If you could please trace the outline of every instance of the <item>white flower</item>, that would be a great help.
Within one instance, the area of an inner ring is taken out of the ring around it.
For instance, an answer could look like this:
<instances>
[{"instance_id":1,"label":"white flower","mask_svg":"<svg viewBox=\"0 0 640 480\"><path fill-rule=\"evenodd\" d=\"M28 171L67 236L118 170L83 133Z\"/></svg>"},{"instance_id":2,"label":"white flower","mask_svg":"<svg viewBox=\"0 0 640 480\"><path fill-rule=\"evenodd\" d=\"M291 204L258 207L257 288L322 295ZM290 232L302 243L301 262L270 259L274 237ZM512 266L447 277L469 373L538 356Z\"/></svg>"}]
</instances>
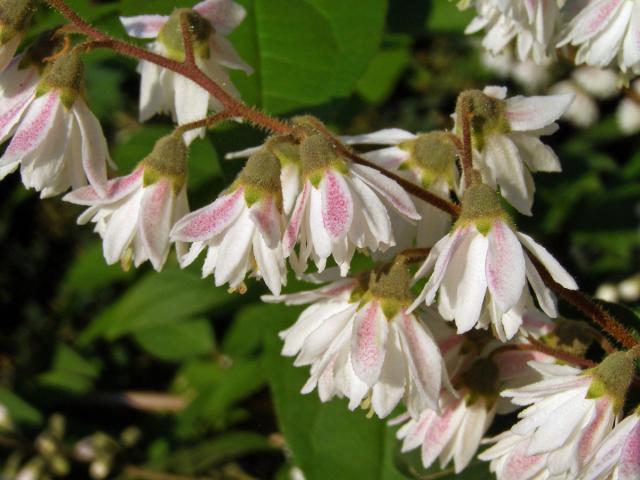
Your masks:
<instances>
[{"instance_id":1,"label":"white flower","mask_svg":"<svg viewBox=\"0 0 640 480\"><path fill-rule=\"evenodd\" d=\"M183 266L190 264L206 248L207 254L203 267L203 276L214 275L217 287L228 282L233 289L241 288L248 271L263 279L273 294L279 295L282 285L286 284L286 268L281 244L282 232L285 221L282 211L282 201L279 160L267 149L252 155L237 181L213 203L182 218L174 227L171 236L174 241L194 242L189 253L180 260Z\"/></svg>"},{"instance_id":2,"label":"white flower","mask_svg":"<svg viewBox=\"0 0 640 480\"><path fill-rule=\"evenodd\" d=\"M530 172L560 172L561 168L558 158L551 148L542 143L538 137L554 133L558 127L555 122L569 107L573 99L571 94L526 97L518 96L506 99L506 87L486 87L484 92L476 91L465 92L459 97L456 118L456 130L460 133L461 124L459 120L462 108L466 108L473 116L471 124L474 149L474 163L481 173L484 181L494 187L499 186L503 197L521 213L531 215L535 186Z\"/></svg>"},{"instance_id":3,"label":"white flower","mask_svg":"<svg viewBox=\"0 0 640 480\"><path fill-rule=\"evenodd\" d=\"M60 57L40 78L39 65L27 56L18 56L0 75L0 143L13 137L0 160L0 179L20 168L23 184L40 192L42 198L53 196L72 188L78 188L89 183L102 196L106 190L106 166L109 158L106 140L98 121L89 109L80 92L81 84L64 84L72 75L77 74L71 83L76 83L82 79L82 64L76 53Z\"/></svg>"},{"instance_id":4,"label":"white flower","mask_svg":"<svg viewBox=\"0 0 640 480\"><path fill-rule=\"evenodd\" d=\"M622 132L629 136L640 132L640 102L635 98L628 97L621 100L616 113L618 123ZM633 82L631 89L637 96L637 98L640 98L640 79Z\"/></svg>"},{"instance_id":5,"label":"white flower","mask_svg":"<svg viewBox=\"0 0 640 480\"><path fill-rule=\"evenodd\" d=\"M448 384L444 363L439 350L424 323L417 316L407 313L406 307L410 301L409 275L404 264L395 264L387 274L372 275L368 290L358 280L348 279L340 280L314 291L278 297L263 297L267 301L283 301L290 304L315 302L304 311L293 326L280 334L285 342L282 354L288 356L297 355L295 366L311 365L311 375L301 392L308 393L317 388L321 401L327 401L335 396L349 398L349 408L354 409L368 399L374 412L382 418L388 415L403 397L409 411L416 415L426 408L436 409L442 383Z\"/></svg>"},{"instance_id":6,"label":"white flower","mask_svg":"<svg viewBox=\"0 0 640 480\"><path fill-rule=\"evenodd\" d=\"M239 56L226 37L241 23L246 14L245 9L232 0L204 0L190 9L176 9L171 16L153 15L144 15L133 17L122 17L121 21L129 35L138 38L158 38L148 46L150 50L172 59L182 61L185 56L181 28L181 17L185 15L191 28L196 62L199 68L210 78L231 95L237 97L239 93L232 84L226 69L239 69L249 74L253 71ZM219 111L223 106L205 90L187 78L146 61L142 61L138 69L141 75L140 110L140 120L145 121L157 113L170 112L174 120L181 124L199 120L205 117L209 109ZM204 136L205 128L185 132L185 140L189 142L198 136Z\"/></svg>"},{"instance_id":7,"label":"white flower","mask_svg":"<svg viewBox=\"0 0 640 480\"><path fill-rule=\"evenodd\" d=\"M189 212L185 183L186 177L186 147L181 138L170 136L159 140L150 155L129 175L108 181L106 195L100 196L93 187L87 186L73 191L66 195L63 200L76 204L90 207L78 219L79 225L91 221L96 224L94 230L103 238L103 254L108 265L120 261L126 266L132 259L136 267L148 259L156 270L161 270L167 258L170 247L169 233L175 222ZM166 171L166 163L176 162L171 166L177 170L170 172ZM176 246L179 254L183 247L179 242ZM157 167L164 165L164 169ZM177 153L175 157L170 156Z\"/></svg>"},{"instance_id":8,"label":"white flower","mask_svg":"<svg viewBox=\"0 0 640 480\"><path fill-rule=\"evenodd\" d=\"M559 10L556 0L534 0L518 2L507 0L477 0L476 5L477 15L467 27L464 33L472 34L484 29L486 33L482 43L484 48L495 55L504 51L511 42L515 40L518 58L523 61L530 58L537 63L542 63L554 54L550 48L558 23Z\"/></svg>"},{"instance_id":9,"label":"white flower","mask_svg":"<svg viewBox=\"0 0 640 480\"><path fill-rule=\"evenodd\" d=\"M640 0L592 0L585 3L584 7L568 24L558 46L563 46L569 44L579 47L575 59L576 64L585 63L592 66L607 67L616 61L622 72L633 71L640 72Z\"/></svg>"},{"instance_id":10,"label":"white flower","mask_svg":"<svg viewBox=\"0 0 640 480\"><path fill-rule=\"evenodd\" d=\"M498 443L480 455L481 460L492 460L491 469L497 473L498 479L531 479L543 474L576 477L605 436L609 433L622 406L627 389L633 378L635 367L632 359L624 351L610 355L600 366L585 372L570 366L533 362L529 364L544 376L543 380L521 388L503 391L502 395L511 398L513 403L529 407L519 413L520 421L511 428L511 432L494 439Z\"/></svg>"},{"instance_id":11,"label":"white flower","mask_svg":"<svg viewBox=\"0 0 640 480\"><path fill-rule=\"evenodd\" d=\"M484 65L501 79L511 78L528 92L538 92L550 82L550 73L549 68L552 61L542 61L538 64L532 60L521 61L514 59L513 55L510 50L506 50L496 56L487 51L483 51L481 59Z\"/></svg>"},{"instance_id":12,"label":"white flower","mask_svg":"<svg viewBox=\"0 0 640 480\"><path fill-rule=\"evenodd\" d=\"M430 132L417 135L396 128L382 130L362 135L341 138L346 144L367 144L390 145L386 148L367 152L361 156L388 170L395 172L439 197L451 202L451 191L456 190L459 179L457 164L458 151L446 132ZM417 226L401 217L394 217L402 220L398 226L394 225L397 247L408 248L414 245L421 247L432 247L451 227L451 216L423 200L417 199L415 202L417 211L421 218ZM403 230L407 232L403 235L399 235Z\"/></svg>"},{"instance_id":13,"label":"white flower","mask_svg":"<svg viewBox=\"0 0 640 480\"><path fill-rule=\"evenodd\" d=\"M548 316L555 317L557 313L554 296L544 284L534 265L528 257L523 246L541 262L555 280L566 288L577 289L575 281L553 257L530 237L514 230L504 213L495 192L488 186L481 184L468 188L463 198L461 216L454 229L434 246L426 260L416 274L416 278L421 278L432 272L428 282L411 308L415 308L421 303L434 304L437 294L439 312L446 320L455 320L459 333L467 332L478 325L485 304L496 332L505 339L513 338L521 326L523 312L527 310L527 280L535 293L542 309Z\"/></svg>"},{"instance_id":14,"label":"white flower","mask_svg":"<svg viewBox=\"0 0 640 480\"><path fill-rule=\"evenodd\" d=\"M319 271L324 270L328 257L333 256L343 275L347 273L356 248L367 248L372 252L383 251L396 244L391 224L391 212L387 204L400 214L414 221L420 218L411 199L404 189L375 169L346 161L322 135L316 134L305 139L300 146L302 189L297 198L283 241L285 256L289 256L292 267L299 273L305 271L309 257L313 260ZM299 242L299 252L293 249Z\"/></svg>"},{"instance_id":15,"label":"white flower","mask_svg":"<svg viewBox=\"0 0 640 480\"><path fill-rule=\"evenodd\" d=\"M640 410L637 410L628 416L611 431L594 452L588 464L580 476L580 480L596 480L604 478L612 478L620 480L637 480L640 476Z\"/></svg>"}]
</instances>

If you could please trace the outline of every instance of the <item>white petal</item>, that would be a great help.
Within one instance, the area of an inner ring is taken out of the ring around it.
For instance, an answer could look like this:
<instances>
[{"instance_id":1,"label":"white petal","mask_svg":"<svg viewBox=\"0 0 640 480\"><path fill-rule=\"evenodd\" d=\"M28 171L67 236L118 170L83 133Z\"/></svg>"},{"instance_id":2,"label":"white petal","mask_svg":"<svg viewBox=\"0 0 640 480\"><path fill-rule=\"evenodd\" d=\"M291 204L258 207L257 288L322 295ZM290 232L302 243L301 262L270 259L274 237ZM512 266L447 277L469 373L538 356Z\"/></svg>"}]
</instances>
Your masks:
<instances>
[{"instance_id":1,"label":"white petal","mask_svg":"<svg viewBox=\"0 0 640 480\"><path fill-rule=\"evenodd\" d=\"M246 10L239 4L232 0L204 0L194 6L193 9L210 22L214 26L216 30L224 34L228 34L232 31L242 22L246 15Z\"/></svg>"},{"instance_id":2,"label":"white petal","mask_svg":"<svg viewBox=\"0 0 640 480\"><path fill-rule=\"evenodd\" d=\"M353 136L341 136L340 139L344 144L368 144L391 145L396 145L403 142L416 139L416 135L410 132L397 128L390 128L364 134Z\"/></svg>"},{"instance_id":3,"label":"white petal","mask_svg":"<svg viewBox=\"0 0 640 480\"><path fill-rule=\"evenodd\" d=\"M137 38L155 38L161 29L167 21L169 17L160 15L139 15L141 16L125 17L120 17L120 20L125 30L129 36Z\"/></svg>"},{"instance_id":4,"label":"white petal","mask_svg":"<svg viewBox=\"0 0 640 480\"><path fill-rule=\"evenodd\" d=\"M573 101L574 94L567 94L544 96L537 96L529 97L517 96L506 100L506 115L510 123L511 128L516 131L527 131L541 129L551 124L560 118L568 109Z\"/></svg>"},{"instance_id":5,"label":"white petal","mask_svg":"<svg viewBox=\"0 0 640 480\"><path fill-rule=\"evenodd\" d=\"M387 321L377 301L371 301L363 306L355 317L351 342L351 358L354 371L362 381L371 387L378 381L385 358L385 346L387 338Z\"/></svg>"},{"instance_id":6,"label":"white petal","mask_svg":"<svg viewBox=\"0 0 640 480\"><path fill-rule=\"evenodd\" d=\"M547 250L536 242L529 236L523 233L519 232L517 234L521 242L544 266L548 271L554 280L564 287L571 290L577 290L578 287L574 279Z\"/></svg>"},{"instance_id":7,"label":"white petal","mask_svg":"<svg viewBox=\"0 0 640 480\"><path fill-rule=\"evenodd\" d=\"M82 164L86 175L89 182L100 195L106 195L107 189L107 175L106 168L109 155L108 150L107 143L101 127L97 119L89 109L83 99L79 98L74 104L72 110L76 117L82 138Z\"/></svg>"},{"instance_id":8,"label":"white petal","mask_svg":"<svg viewBox=\"0 0 640 480\"><path fill-rule=\"evenodd\" d=\"M463 264L462 276L458 278L457 293L454 309L455 319L459 334L469 331L477 324L484 301L487 287L487 278L485 272L485 266L487 257L488 239L479 234L474 236L469 245L468 249L460 249L456 255ZM452 263L459 259L453 257Z\"/></svg>"},{"instance_id":9,"label":"white petal","mask_svg":"<svg viewBox=\"0 0 640 480\"><path fill-rule=\"evenodd\" d=\"M281 247L279 243L273 248L269 247L261 235L254 235L253 246L253 251L258 267L259 274L264 280L267 286L274 295L279 295L281 290L282 285L286 283L286 271Z\"/></svg>"},{"instance_id":10,"label":"white petal","mask_svg":"<svg viewBox=\"0 0 640 480\"><path fill-rule=\"evenodd\" d=\"M157 271L161 270L166 260L170 246L169 234L172 226L173 206L175 198L172 183L169 179L163 179L144 189L144 194L141 201L139 233L147 254L153 266Z\"/></svg>"},{"instance_id":11,"label":"white petal","mask_svg":"<svg viewBox=\"0 0 640 480\"><path fill-rule=\"evenodd\" d=\"M485 269L487 283L493 299L504 313L516 305L521 297L526 284L525 259L523 249L517 237L508 225L499 220L494 223L488 235L488 246Z\"/></svg>"}]
</instances>

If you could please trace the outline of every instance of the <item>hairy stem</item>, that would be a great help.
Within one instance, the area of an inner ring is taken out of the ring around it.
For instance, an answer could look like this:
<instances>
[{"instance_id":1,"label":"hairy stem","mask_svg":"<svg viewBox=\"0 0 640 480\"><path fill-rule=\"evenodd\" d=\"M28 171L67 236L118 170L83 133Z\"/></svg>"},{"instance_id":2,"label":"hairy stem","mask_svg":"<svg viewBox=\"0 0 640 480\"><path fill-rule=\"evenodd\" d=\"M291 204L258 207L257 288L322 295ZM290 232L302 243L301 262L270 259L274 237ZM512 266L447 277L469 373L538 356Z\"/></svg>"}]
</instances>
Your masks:
<instances>
[{"instance_id":1,"label":"hairy stem","mask_svg":"<svg viewBox=\"0 0 640 480\"><path fill-rule=\"evenodd\" d=\"M232 114L226 111L224 111L219 113L212 115L200 120L188 123L178 126L175 130L180 133L183 133L192 130L202 128L209 128L221 122L232 118Z\"/></svg>"},{"instance_id":2,"label":"hairy stem","mask_svg":"<svg viewBox=\"0 0 640 480\"><path fill-rule=\"evenodd\" d=\"M185 54L185 59L184 64L191 66L196 66L193 43L187 16L186 14L182 14L180 18L180 24L183 43Z\"/></svg>"},{"instance_id":3,"label":"hairy stem","mask_svg":"<svg viewBox=\"0 0 640 480\"><path fill-rule=\"evenodd\" d=\"M469 113L465 102L463 102L463 107L461 117L459 120L462 126L462 143L461 162L462 170L467 187L481 182L481 179L478 173L473 166L473 150L471 132L471 114ZM457 142L456 145L460 145Z\"/></svg>"}]
</instances>

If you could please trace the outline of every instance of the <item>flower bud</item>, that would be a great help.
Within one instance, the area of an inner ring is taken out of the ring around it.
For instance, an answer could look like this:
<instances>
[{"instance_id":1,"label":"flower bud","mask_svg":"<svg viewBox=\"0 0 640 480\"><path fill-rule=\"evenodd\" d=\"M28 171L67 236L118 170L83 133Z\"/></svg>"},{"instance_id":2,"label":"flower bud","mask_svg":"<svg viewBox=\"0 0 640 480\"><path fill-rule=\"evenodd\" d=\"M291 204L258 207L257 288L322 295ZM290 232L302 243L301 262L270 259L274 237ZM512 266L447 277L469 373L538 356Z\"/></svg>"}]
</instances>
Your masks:
<instances>
[{"instance_id":1,"label":"flower bud","mask_svg":"<svg viewBox=\"0 0 640 480\"><path fill-rule=\"evenodd\" d=\"M624 405L626 394L635 374L635 360L631 350L630 352L616 352L609 355L596 367L589 372L593 377L593 381L589 390L587 398L595 399L608 394L614 401L614 411L619 412Z\"/></svg>"},{"instance_id":2,"label":"flower bud","mask_svg":"<svg viewBox=\"0 0 640 480\"><path fill-rule=\"evenodd\" d=\"M164 46L167 50L169 58L179 61L184 61L185 57L185 53L184 40L182 30L182 18L184 18L187 24L193 47L194 54L201 58L208 58L210 54L209 45L209 38L214 32L214 28L211 23L194 10L187 8L175 9L167 21L160 30L158 35L158 39Z\"/></svg>"},{"instance_id":3,"label":"flower bud","mask_svg":"<svg viewBox=\"0 0 640 480\"><path fill-rule=\"evenodd\" d=\"M70 53L60 56L51 66L46 69L37 89L37 96L41 96L53 89L60 90L60 98L64 106L68 109L72 107L76 100L81 94L84 84L84 64L78 52L72 50Z\"/></svg>"},{"instance_id":4,"label":"flower bud","mask_svg":"<svg viewBox=\"0 0 640 480\"><path fill-rule=\"evenodd\" d=\"M169 178L172 182L174 193L177 195L182 189L186 182L187 174L188 148L182 136L177 134L172 134L161 138L157 141L151 153L140 162L140 165L144 167L144 175L143 182L145 187L151 185L164 178Z\"/></svg>"},{"instance_id":5,"label":"flower bud","mask_svg":"<svg viewBox=\"0 0 640 480\"><path fill-rule=\"evenodd\" d=\"M408 161L411 165L408 167L413 167L418 169L421 175L420 180L424 188L428 188L439 179L444 179L451 188L455 187L458 175L457 164L458 150L447 132L438 132L440 131L421 134L414 140L409 141L399 145L403 149L409 151L411 155Z\"/></svg>"},{"instance_id":6,"label":"flower bud","mask_svg":"<svg viewBox=\"0 0 640 480\"><path fill-rule=\"evenodd\" d=\"M36 0L0 0L0 45L4 45L10 41L18 35L23 35L29 27L33 15L37 9Z\"/></svg>"}]
</instances>

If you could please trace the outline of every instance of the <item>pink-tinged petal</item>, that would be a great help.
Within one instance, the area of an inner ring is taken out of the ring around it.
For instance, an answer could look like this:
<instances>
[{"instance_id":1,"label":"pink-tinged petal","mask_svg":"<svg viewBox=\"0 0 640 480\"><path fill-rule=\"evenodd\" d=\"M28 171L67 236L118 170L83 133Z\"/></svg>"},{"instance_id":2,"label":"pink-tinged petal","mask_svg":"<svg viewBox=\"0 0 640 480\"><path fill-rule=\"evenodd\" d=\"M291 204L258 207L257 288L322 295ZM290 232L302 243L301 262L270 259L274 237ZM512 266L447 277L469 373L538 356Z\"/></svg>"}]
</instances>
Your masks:
<instances>
[{"instance_id":1,"label":"pink-tinged petal","mask_svg":"<svg viewBox=\"0 0 640 480\"><path fill-rule=\"evenodd\" d=\"M584 465L592 454L595 448L600 446L602 439L611 431L614 422L613 405L613 401L606 395L596 401L595 413L590 422L585 426L583 426L580 432L580 437L575 454L577 457L579 464Z\"/></svg>"},{"instance_id":2,"label":"pink-tinged petal","mask_svg":"<svg viewBox=\"0 0 640 480\"><path fill-rule=\"evenodd\" d=\"M72 109L76 117L82 139L82 164L86 175L89 182L100 196L107 196L107 173L108 149L106 141L100 125L97 119L89 109L83 99L79 98L74 104Z\"/></svg>"},{"instance_id":3,"label":"pink-tinged petal","mask_svg":"<svg viewBox=\"0 0 640 480\"><path fill-rule=\"evenodd\" d=\"M405 367L404 356L402 352L400 342L395 329L388 329L387 340L385 350L385 359L378 382L373 387L371 398L371 404L376 414L380 418L384 418L388 416L402 399L405 391Z\"/></svg>"},{"instance_id":4,"label":"pink-tinged petal","mask_svg":"<svg viewBox=\"0 0 640 480\"><path fill-rule=\"evenodd\" d=\"M414 316L402 313L394 319L397 324L402 345L405 352L411 379L414 383L418 394L425 405L434 410L439 410L438 403L439 395L442 383L443 369L443 361L439 350L435 342ZM414 415L418 412L410 412Z\"/></svg>"},{"instance_id":5,"label":"pink-tinged petal","mask_svg":"<svg viewBox=\"0 0 640 480\"><path fill-rule=\"evenodd\" d=\"M489 96L500 100L504 100L507 95L507 87L499 86L488 86L483 89L483 93Z\"/></svg>"},{"instance_id":6,"label":"pink-tinged petal","mask_svg":"<svg viewBox=\"0 0 640 480\"><path fill-rule=\"evenodd\" d=\"M422 464L425 468L429 468L440 454L456 432L460 425L460 421L464 413L464 407L460 408L462 400L456 400L448 405L441 416L436 416L425 433L422 444L421 453Z\"/></svg>"},{"instance_id":7,"label":"pink-tinged petal","mask_svg":"<svg viewBox=\"0 0 640 480\"><path fill-rule=\"evenodd\" d=\"M390 145L396 145L403 142L416 139L416 135L410 132L397 128L389 128L365 134L353 136L341 136L340 139L344 144L367 144Z\"/></svg>"},{"instance_id":8,"label":"pink-tinged petal","mask_svg":"<svg viewBox=\"0 0 640 480\"><path fill-rule=\"evenodd\" d=\"M230 41L221 35L213 34L210 40L210 44L216 62L225 67L232 69L241 70L250 76L253 72L253 68L244 61L237 52Z\"/></svg>"},{"instance_id":9,"label":"pink-tinged petal","mask_svg":"<svg viewBox=\"0 0 640 480\"><path fill-rule=\"evenodd\" d=\"M55 124L58 119L60 111L62 107L59 98L59 93L53 89L52 91L34 100L22 121L19 128L6 150L4 155L0 161L0 167L15 162L25 155L36 149L44 140L51 129L55 128Z\"/></svg>"},{"instance_id":10,"label":"pink-tinged petal","mask_svg":"<svg viewBox=\"0 0 640 480\"><path fill-rule=\"evenodd\" d=\"M260 298L267 303L283 302L287 305L300 305L314 302L323 299L335 299L350 294L357 284L356 280L349 278L336 281L317 289L279 296L273 296L265 295Z\"/></svg>"},{"instance_id":11,"label":"pink-tinged petal","mask_svg":"<svg viewBox=\"0 0 640 480\"><path fill-rule=\"evenodd\" d=\"M195 211L186 216L176 223L171 233L172 240L186 241L191 242L208 240L221 233L232 224L246 205L244 199L244 189L239 188L233 192L220 197L210 205Z\"/></svg>"},{"instance_id":12,"label":"pink-tinged petal","mask_svg":"<svg viewBox=\"0 0 640 480\"><path fill-rule=\"evenodd\" d=\"M396 146L372 151L362 154L363 157L379 166L388 170L397 170L404 162L408 160L410 156L409 152Z\"/></svg>"},{"instance_id":13,"label":"pink-tinged petal","mask_svg":"<svg viewBox=\"0 0 640 480\"><path fill-rule=\"evenodd\" d=\"M431 423L435 420L437 416L433 410L423 411L417 420L413 419L408 415L409 422L396 432L398 439L403 439L401 451L403 453L409 452L423 444L425 434Z\"/></svg>"},{"instance_id":14,"label":"pink-tinged petal","mask_svg":"<svg viewBox=\"0 0 640 480\"><path fill-rule=\"evenodd\" d=\"M162 269L167 257L170 245L169 234L172 226L173 206L175 197L172 188L172 182L168 179L163 179L145 188L141 203L139 233L153 267L158 271Z\"/></svg>"},{"instance_id":15,"label":"pink-tinged petal","mask_svg":"<svg viewBox=\"0 0 640 480\"><path fill-rule=\"evenodd\" d=\"M459 249L457 254L452 258L452 264L456 264L459 260L463 266L462 274L457 280L454 312L459 334L465 333L475 327L480 317L486 294L487 284L487 279L485 271L488 245L488 239L480 234L476 234L472 239L467 249ZM449 279L445 277L445 287Z\"/></svg>"},{"instance_id":16,"label":"pink-tinged petal","mask_svg":"<svg viewBox=\"0 0 640 480\"><path fill-rule=\"evenodd\" d=\"M140 189L115 210L112 215L109 216L104 233L101 233L103 240L103 253L107 264L114 264L120 261L128 247L130 246L135 236L136 228L139 218L140 204L143 193ZM95 211L99 217L100 211L95 207L90 207L87 212Z\"/></svg>"},{"instance_id":17,"label":"pink-tinged petal","mask_svg":"<svg viewBox=\"0 0 640 480\"><path fill-rule=\"evenodd\" d=\"M386 320L377 301L371 301L360 310L355 318L351 343L351 354L352 366L356 375L371 388L378 381L385 358L385 346L388 328Z\"/></svg>"},{"instance_id":18,"label":"pink-tinged petal","mask_svg":"<svg viewBox=\"0 0 640 480\"><path fill-rule=\"evenodd\" d=\"M322 215L324 226L328 234L334 240L338 239L347 234L353 220L353 200L347 182L341 174L329 169L326 172L321 182L320 189L322 197Z\"/></svg>"},{"instance_id":19,"label":"pink-tinged petal","mask_svg":"<svg viewBox=\"0 0 640 480\"><path fill-rule=\"evenodd\" d=\"M273 195L265 195L262 199L250 207L250 214L267 246L272 249L276 248L280 242L281 238L281 215L278 209L275 199Z\"/></svg>"},{"instance_id":20,"label":"pink-tinged petal","mask_svg":"<svg viewBox=\"0 0 640 480\"><path fill-rule=\"evenodd\" d=\"M129 36L136 38L156 38L160 30L168 20L168 16L156 15L139 15L141 16L125 17L120 17L120 20L125 30Z\"/></svg>"},{"instance_id":21,"label":"pink-tinged petal","mask_svg":"<svg viewBox=\"0 0 640 480\"><path fill-rule=\"evenodd\" d=\"M33 86L31 86L4 100L2 107L2 111L0 113L0 142L4 142L13 132L20 119L21 119L25 111L34 98L35 94Z\"/></svg>"},{"instance_id":22,"label":"pink-tinged petal","mask_svg":"<svg viewBox=\"0 0 640 480\"><path fill-rule=\"evenodd\" d=\"M295 205L289 224L286 230L283 245L285 256L288 256L297 242L301 226L304 219L310 194L311 184L307 181L297 199Z\"/></svg>"},{"instance_id":23,"label":"pink-tinged petal","mask_svg":"<svg viewBox=\"0 0 640 480\"><path fill-rule=\"evenodd\" d=\"M517 96L506 100L506 115L509 121L511 128L516 131L528 131L541 129L551 124L560 118L569 108L575 96L572 93L558 95L525 97L521 96Z\"/></svg>"},{"instance_id":24,"label":"pink-tinged petal","mask_svg":"<svg viewBox=\"0 0 640 480\"><path fill-rule=\"evenodd\" d=\"M205 0L193 6L193 9L210 22L214 26L216 30L224 34L227 34L234 30L244 19L246 15L246 11L243 7L232 0Z\"/></svg>"},{"instance_id":25,"label":"pink-tinged petal","mask_svg":"<svg viewBox=\"0 0 640 480\"><path fill-rule=\"evenodd\" d=\"M623 445L620 453L619 476L619 480L637 480L640 476L640 422L637 418L637 415L634 415L636 424L626 438Z\"/></svg>"},{"instance_id":26,"label":"pink-tinged petal","mask_svg":"<svg viewBox=\"0 0 640 480\"><path fill-rule=\"evenodd\" d=\"M488 239L488 247L485 267L486 277L489 289L494 300L503 312L506 312L517 304L525 287L526 279L524 252L520 243L511 228L501 221L496 221L489 232Z\"/></svg>"},{"instance_id":27,"label":"pink-tinged petal","mask_svg":"<svg viewBox=\"0 0 640 480\"><path fill-rule=\"evenodd\" d=\"M552 276L554 280L564 287L571 290L577 290L578 286L574 279L547 250L536 242L529 236L523 233L519 232L517 234L521 242L527 250L528 250L539 260Z\"/></svg>"},{"instance_id":28,"label":"pink-tinged petal","mask_svg":"<svg viewBox=\"0 0 640 480\"><path fill-rule=\"evenodd\" d=\"M535 478L536 474L545 468L547 457L544 455L526 455L526 448L527 442L523 441L507 459L501 476L501 480L518 480Z\"/></svg>"},{"instance_id":29,"label":"pink-tinged petal","mask_svg":"<svg viewBox=\"0 0 640 480\"><path fill-rule=\"evenodd\" d=\"M375 169L361 165L352 164L351 171L384 197L399 213L412 220L420 220L420 216L417 211L413 202L407 192L394 181L383 175Z\"/></svg>"},{"instance_id":30,"label":"pink-tinged petal","mask_svg":"<svg viewBox=\"0 0 640 480\"><path fill-rule=\"evenodd\" d=\"M0 47L0 72L4 70L9 65L17 50L22 40L23 34L17 34L10 40L6 43Z\"/></svg>"},{"instance_id":31,"label":"pink-tinged petal","mask_svg":"<svg viewBox=\"0 0 640 480\"><path fill-rule=\"evenodd\" d=\"M106 197L101 197L92 186L87 186L79 188L67 194L62 200L79 205L84 205L88 206L114 203L122 199L142 186L142 178L144 169L141 166L129 175L122 177L118 177L109 181L107 185Z\"/></svg>"},{"instance_id":32,"label":"pink-tinged petal","mask_svg":"<svg viewBox=\"0 0 640 480\"><path fill-rule=\"evenodd\" d=\"M573 22L573 27L567 37L559 44L560 46L571 41L572 44L577 45L593 37L605 28L606 28L610 21L615 15L619 7L624 3L623 0L604 0L592 2L583 9Z\"/></svg>"},{"instance_id":33,"label":"pink-tinged petal","mask_svg":"<svg viewBox=\"0 0 640 480\"><path fill-rule=\"evenodd\" d=\"M631 415L618 424L607 436L600 445L599 445L582 475L580 480L598 480L602 478L606 478L620 463L625 444L629 435L633 435L634 428L639 436L640 433L637 415ZM640 451L635 451L635 458L640 459ZM638 478L640 471L635 476L629 478Z\"/></svg>"}]
</instances>

